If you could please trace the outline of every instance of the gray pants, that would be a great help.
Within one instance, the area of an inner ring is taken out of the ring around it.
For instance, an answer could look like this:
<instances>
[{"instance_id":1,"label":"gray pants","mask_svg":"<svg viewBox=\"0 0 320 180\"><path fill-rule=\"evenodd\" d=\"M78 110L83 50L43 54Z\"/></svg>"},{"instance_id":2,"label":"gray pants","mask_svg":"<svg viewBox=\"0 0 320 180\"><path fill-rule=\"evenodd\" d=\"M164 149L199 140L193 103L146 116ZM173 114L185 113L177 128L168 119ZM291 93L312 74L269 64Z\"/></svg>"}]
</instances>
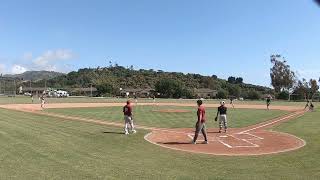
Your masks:
<instances>
[{"instance_id":1,"label":"gray pants","mask_svg":"<svg viewBox=\"0 0 320 180\"><path fill-rule=\"evenodd\" d=\"M130 130L133 131L134 131L134 126L133 121L131 116L124 116L125 124L125 125L124 129L125 133L128 133L129 126L130 126Z\"/></svg>"},{"instance_id":2,"label":"gray pants","mask_svg":"<svg viewBox=\"0 0 320 180\"><path fill-rule=\"evenodd\" d=\"M201 131L204 137L205 141L207 141L207 136L206 127L205 123L197 122L195 128L196 128L195 133L195 135L193 140L195 143L197 139L200 132Z\"/></svg>"},{"instance_id":3,"label":"gray pants","mask_svg":"<svg viewBox=\"0 0 320 180\"><path fill-rule=\"evenodd\" d=\"M221 130L222 128L223 126L225 130L226 128L227 130L227 116L225 115L220 115L219 118L219 126Z\"/></svg>"}]
</instances>

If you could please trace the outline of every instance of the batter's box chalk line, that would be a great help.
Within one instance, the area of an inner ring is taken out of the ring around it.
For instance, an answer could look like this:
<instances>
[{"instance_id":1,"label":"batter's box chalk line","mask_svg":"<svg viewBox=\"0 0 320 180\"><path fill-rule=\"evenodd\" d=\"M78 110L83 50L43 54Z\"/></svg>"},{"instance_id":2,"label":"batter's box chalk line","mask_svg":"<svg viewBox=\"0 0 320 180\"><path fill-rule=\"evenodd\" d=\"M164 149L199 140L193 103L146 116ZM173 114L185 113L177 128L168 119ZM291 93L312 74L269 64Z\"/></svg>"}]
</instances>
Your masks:
<instances>
[{"instance_id":1,"label":"batter's box chalk line","mask_svg":"<svg viewBox=\"0 0 320 180\"><path fill-rule=\"evenodd\" d=\"M222 135L217 137L210 137L209 135L208 140L210 142L218 142L225 146L229 148L256 148L260 147L259 145L252 142L249 140L260 140L264 139L264 138L248 133L242 133L240 134L245 134L253 137L255 137L251 139L247 139L239 138L235 136L230 134L226 135ZM250 145L237 145L233 146L227 143L224 139L229 138L227 137L231 137L241 142L245 142L243 143L248 144ZM194 136L191 134L190 134L187 135L192 141ZM202 141L204 140L197 140L197 142Z\"/></svg>"}]
</instances>

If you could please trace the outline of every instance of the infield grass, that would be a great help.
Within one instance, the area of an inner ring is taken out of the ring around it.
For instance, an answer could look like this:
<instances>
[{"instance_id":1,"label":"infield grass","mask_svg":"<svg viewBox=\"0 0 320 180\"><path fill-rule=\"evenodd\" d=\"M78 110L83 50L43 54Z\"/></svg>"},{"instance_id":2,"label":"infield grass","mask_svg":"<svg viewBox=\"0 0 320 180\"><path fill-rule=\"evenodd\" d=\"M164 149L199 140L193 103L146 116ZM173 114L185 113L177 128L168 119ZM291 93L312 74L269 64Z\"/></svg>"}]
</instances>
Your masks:
<instances>
[{"instance_id":1,"label":"infield grass","mask_svg":"<svg viewBox=\"0 0 320 180\"><path fill-rule=\"evenodd\" d=\"M194 154L165 149L146 142L142 137L148 132L140 130L137 134L126 136L121 133L123 129L81 122L71 121L56 118L0 109L0 179L217 179L221 180L234 179L255 179L259 180L280 179L296 180L301 179L315 180L320 178L320 120L320 112L311 112L297 119L288 121L272 129L293 134L307 141L307 145L301 149L294 151L273 155L242 157L231 157Z\"/></svg>"},{"instance_id":2,"label":"infield grass","mask_svg":"<svg viewBox=\"0 0 320 180\"><path fill-rule=\"evenodd\" d=\"M195 107L156 106L134 106L134 116L135 124L151 127L174 128L184 128L193 127L197 119L196 114L197 107ZM278 117L287 113L288 112L277 110L273 110L269 111L265 110L245 109L235 109L229 108L228 113L228 126L234 128L244 127L268 120ZM54 109L47 109L46 111L48 112L72 116L82 117L113 122L123 123L123 118L122 107L101 107L97 108L76 108ZM217 127L217 122L214 122L214 118L216 115L216 108L206 108L207 126L210 127ZM163 110L183 110L188 111L183 113L179 112L158 112Z\"/></svg>"}]
</instances>

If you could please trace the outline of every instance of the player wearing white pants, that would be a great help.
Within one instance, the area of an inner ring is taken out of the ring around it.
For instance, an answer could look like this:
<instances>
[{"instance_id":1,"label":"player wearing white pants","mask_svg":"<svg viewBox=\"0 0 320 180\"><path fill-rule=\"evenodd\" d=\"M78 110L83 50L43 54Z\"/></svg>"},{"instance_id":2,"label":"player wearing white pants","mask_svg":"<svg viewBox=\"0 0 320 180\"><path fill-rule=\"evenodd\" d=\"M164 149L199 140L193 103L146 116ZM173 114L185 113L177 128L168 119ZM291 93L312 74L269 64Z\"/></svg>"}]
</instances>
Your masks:
<instances>
[{"instance_id":1,"label":"player wearing white pants","mask_svg":"<svg viewBox=\"0 0 320 180\"><path fill-rule=\"evenodd\" d=\"M133 118L133 114L132 109L131 102L128 100L126 105L123 108L124 117L125 125L124 130L126 135L130 134L129 133L129 127L130 125L130 129L132 133L136 133L136 130L134 129Z\"/></svg>"},{"instance_id":2,"label":"player wearing white pants","mask_svg":"<svg viewBox=\"0 0 320 180\"><path fill-rule=\"evenodd\" d=\"M134 133L136 132L134 128L133 120L131 116L124 115L126 116L124 116L125 124L125 129L124 127L125 134L129 134L129 125L130 127L130 131Z\"/></svg>"}]
</instances>

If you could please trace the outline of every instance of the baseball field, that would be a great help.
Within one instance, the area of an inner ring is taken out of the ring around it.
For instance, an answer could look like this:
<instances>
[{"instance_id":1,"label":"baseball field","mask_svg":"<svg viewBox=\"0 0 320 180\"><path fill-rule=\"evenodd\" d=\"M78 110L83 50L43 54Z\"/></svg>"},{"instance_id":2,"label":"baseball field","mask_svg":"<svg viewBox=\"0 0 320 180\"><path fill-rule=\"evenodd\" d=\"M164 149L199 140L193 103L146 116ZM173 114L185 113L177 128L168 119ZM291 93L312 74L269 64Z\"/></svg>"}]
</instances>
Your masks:
<instances>
[{"instance_id":1,"label":"baseball field","mask_svg":"<svg viewBox=\"0 0 320 180\"><path fill-rule=\"evenodd\" d=\"M10 98L0 97L0 161L0 179L260 179L320 179L320 154L320 112L318 108L311 112L303 111L304 103L279 101L272 102L271 110L265 110L265 101L235 101L235 108L229 108L228 115L228 133L217 133L218 124L214 120L217 105L219 101L204 101L207 108L207 123L209 138L209 144L190 144L196 119L196 107L195 100L177 100L157 99L156 104L149 99L139 99L138 104L134 106L134 119L138 133L124 136L122 108L126 99L81 98L49 99L45 109L41 110L37 99L32 105L29 98L22 97Z\"/></svg>"}]
</instances>

